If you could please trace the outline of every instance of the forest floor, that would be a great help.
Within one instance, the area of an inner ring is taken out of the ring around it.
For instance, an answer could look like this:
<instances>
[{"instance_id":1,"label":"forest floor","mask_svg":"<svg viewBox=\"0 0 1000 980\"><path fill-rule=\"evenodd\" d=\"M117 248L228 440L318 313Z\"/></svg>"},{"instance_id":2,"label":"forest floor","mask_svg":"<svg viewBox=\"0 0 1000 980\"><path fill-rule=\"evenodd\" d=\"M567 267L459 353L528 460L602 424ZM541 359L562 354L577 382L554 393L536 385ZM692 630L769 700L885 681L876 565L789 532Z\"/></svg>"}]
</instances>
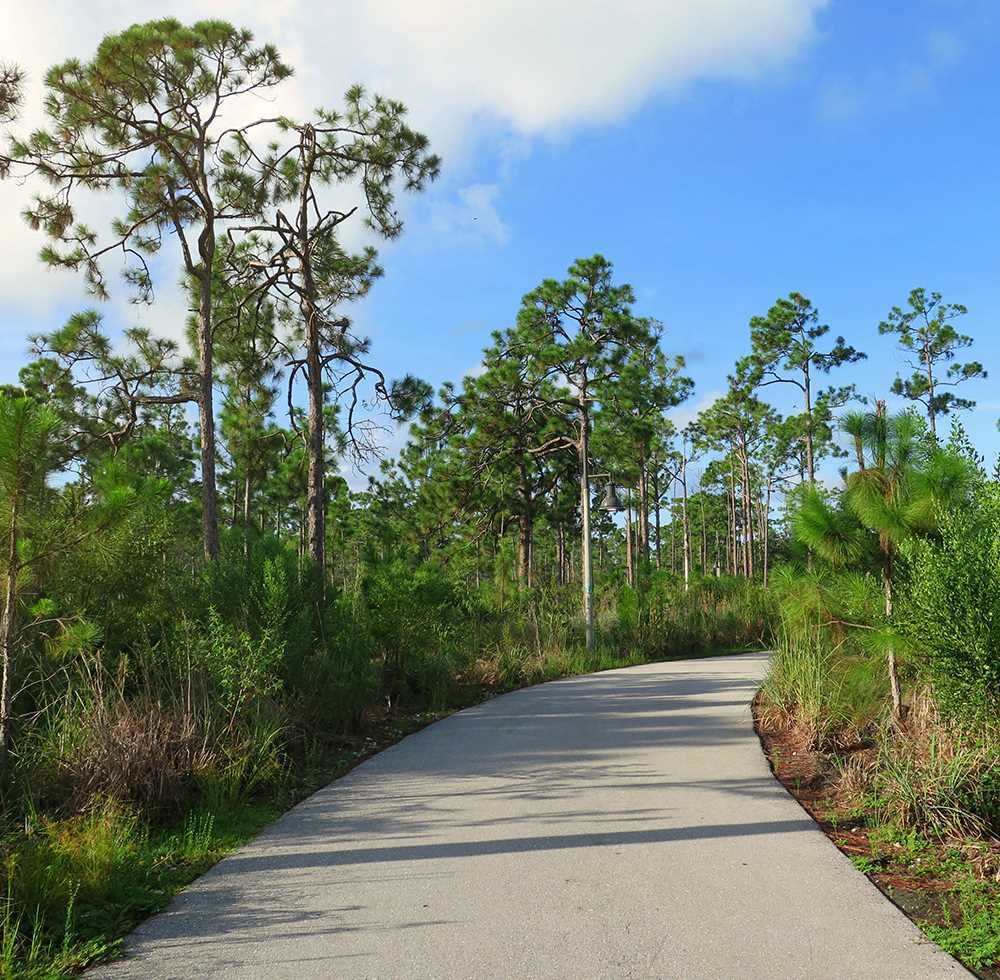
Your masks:
<instances>
[{"instance_id":1,"label":"forest floor","mask_svg":"<svg viewBox=\"0 0 1000 980\"><path fill-rule=\"evenodd\" d=\"M759 715L755 726L774 775L834 844L868 879L927 935L962 961L975 975L986 980L1000 980L1000 842L962 839L935 840L919 833L881 824L867 807L845 799L838 790L838 759L810 749L793 729L763 729ZM850 754L872 751L871 745L860 745L840 754L840 763Z\"/></svg>"}]
</instances>

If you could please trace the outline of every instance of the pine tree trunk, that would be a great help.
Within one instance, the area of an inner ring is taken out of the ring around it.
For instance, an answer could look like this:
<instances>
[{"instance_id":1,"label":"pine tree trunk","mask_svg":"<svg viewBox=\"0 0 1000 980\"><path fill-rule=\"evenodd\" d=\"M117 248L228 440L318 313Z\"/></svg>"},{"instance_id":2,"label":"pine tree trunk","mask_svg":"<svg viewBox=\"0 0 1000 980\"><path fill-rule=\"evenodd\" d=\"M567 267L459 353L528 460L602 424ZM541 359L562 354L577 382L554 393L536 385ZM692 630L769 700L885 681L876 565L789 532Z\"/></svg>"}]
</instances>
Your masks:
<instances>
[{"instance_id":1,"label":"pine tree trunk","mask_svg":"<svg viewBox=\"0 0 1000 980\"><path fill-rule=\"evenodd\" d=\"M670 565L671 575L677 574L677 562L676 557L677 553L676 542L676 514L675 497L671 497L670 532L670 540L671 548Z\"/></svg>"},{"instance_id":2,"label":"pine tree trunk","mask_svg":"<svg viewBox=\"0 0 1000 980\"><path fill-rule=\"evenodd\" d=\"M804 372L803 387L806 422L805 440L806 444L806 461L808 478L811 486L815 483L814 441L813 430L813 416L811 396L811 380L808 361L806 361Z\"/></svg>"},{"instance_id":3,"label":"pine tree trunk","mask_svg":"<svg viewBox=\"0 0 1000 980\"><path fill-rule=\"evenodd\" d=\"M638 542L637 555L640 568L644 566L648 558L649 544L649 512L648 480L646 460L640 459L639 476L638 527Z\"/></svg>"},{"instance_id":4,"label":"pine tree trunk","mask_svg":"<svg viewBox=\"0 0 1000 980\"><path fill-rule=\"evenodd\" d=\"M522 587L530 588L532 584L532 563L531 559L533 540L533 503L531 489L528 478L527 464L523 457L519 463L519 481L520 511L518 518L518 553L517 578Z\"/></svg>"},{"instance_id":5,"label":"pine tree trunk","mask_svg":"<svg viewBox=\"0 0 1000 980\"><path fill-rule=\"evenodd\" d=\"M653 485L653 506L655 526L655 563L658 570L662 567L661 544L661 516L659 478L658 467L655 466L652 479Z\"/></svg>"},{"instance_id":6,"label":"pine tree trunk","mask_svg":"<svg viewBox=\"0 0 1000 980\"><path fill-rule=\"evenodd\" d=\"M742 474L742 498L745 532L745 563L746 575L748 579L753 579L755 574L754 547L754 523L751 478L746 440L743 438L740 457Z\"/></svg>"},{"instance_id":7,"label":"pine tree trunk","mask_svg":"<svg viewBox=\"0 0 1000 980\"><path fill-rule=\"evenodd\" d=\"M314 277L310 244L310 206L309 191L316 161L316 137L311 128L302 137L300 156L302 170L297 216L297 234L301 277L300 310L305 329L306 357L305 370L308 389L308 426L307 521L308 553L313 564L321 599L325 598L326 586L325 534L325 432L322 345L320 330L320 316L316 306L317 288Z\"/></svg>"},{"instance_id":8,"label":"pine tree trunk","mask_svg":"<svg viewBox=\"0 0 1000 980\"><path fill-rule=\"evenodd\" d=\"M5 770L11 734L13 665L17 630L16 618L17 614L16 602L17 594L19 500L15 490L10 503L11 511L9 519L3 608L0 617L0 655L2 659L0 683L0 772Z\"/></svg>"},{"instance_id":9,"label":"pine tree trunk","mask_svg":"<svg viewBox=\"0 0 1000 980\"><path fill-rule=\"evenodd\" d=\"M897 663L894 649L890 645L886 655L892 707L892 719L897 728L902 726L904 716L900 684L898 676ZM883 563L884 609L887 619L891 619L893 611L893 561L892 546L886 541L882 541Z\"/></svg>"},{"instance_id":10,"label":"pine tree trunk","mask_svg":"<svg viewBox=\"0 0 1000 980\"><path fill-rule=\"evenodd\" d=\"M928 389L928 415L930 431L933 438L936 438L936 414L934 406L934 401L936 384L933 372L933 362L930 350L929 345L925 345L925 360Z\"/></svg>"},{"instance_id":11,"label":"pine tree trunk","mask_svg":"<svg viewBox=\"0 0 1000 980\"><path fill-rule=\"evenodd\" d=\"M219 553L219 540L217 490L213 376L214 366L214 349L211 282L214 242L208 243L209 231L207 226L200 239L201 259L199 308L196 329L199 389L198 396L202 506L203 549L206 559L215 560Z\"/></svg>"},{"instance_id":12,"label":"pine tree trunk","mask_svg":"<svg viewBox=\"0 0 1000 980\"><path fill-rule=\"evenodd\" d=\"M701 546L700 550L702 575L707 577L708 573L708 541L706 527L704 501L704 489L699 496L701 524Z\"/></svg>"},{"instance_id":13,"label":"pine tree trunk","mask_svg":"<svg viewBox=\"0 0 1000 980\"><path fill-rule=\"evenodd\" d=\"M585 624L585 643L587 651L593 649L595 638L591 549L589 462L590 421L588 379L587 370L585 365L581 372L578 390L578 406L580 421L579 435L580 495L582 532L581 539L581 574L583 594L583 608Z\"/></svg>"},{"instance_id":14,"label":"pine tree trunk","mask_svg":"<svg viewBox=\"0 0 1000 980\"><path fill-rule=\"evenodd\" d=\"M631 587L635 582L633 539L632 504L631 489L627 490L626 507L626 574L627 582Z\"/></svg>"},{"instance_id":15,"label":"pine tree trunk","mask_svg":"<svg viewBox=\"0 0 1000 980\"><path fill-rule=\"evenodd\" d=\"M766 494L762 517L762 539L763 545L762 549L763 583L765 589L768 585L769 579L769 554L770 532L770 523L769 519L772 493L772 481L769 477L766 488Z\"/></svg>"},{"instance_id":16,"label":"pine tree trunk","mask_svg":"<svg viewBox=\"0 0 1000 980\"><path fill-rule=\"evenodd\" d=\"M728 504L729 543L727 558L731 574L735 576L739 568L739 545L737 531L736 497L735 488L735 473L731 459L730 463L729 484L727 488Z\"/></svg>"},{"instance_id":17,"label":"pine tree trunk","mask_svg":"<svg viewBox=\"0 0 1000 980\"><path fill-rule=\"evenodd\" d=\"M683 572L685 591L689 588L691 558L690 535L688 512L688 500L686 470L687 461L686 454L682 456L680 471L681 477L682 503L682 538Z\"/></svg>"},{"instance_id":18,"label":"pine tree trunk","mask_svg":"<svg viewBox=\"0 0 1000 980\"><path fill-rule=\"evenodd\" d=\"M251 484L249 470L244 480L243 495L243 549L244 559L248 557L250 529L251 525L250 516L250 501L251 497L250 492Z\"/></svg>"},{"instance_id":19,"label":"pine tree trunk","mask_svg":"<svg viewBox=\"0 0 1000 980\"><path fill-rule=\"evenodd\" d=\"M308 463L307 486L307 531L308 553L318 575L321 593L325 582L325 473L324 447L325 441L323 375L318 328L314 316L310 316L306 326L307 338L306 378L308 393L308 420L307 447Z\"/></svg>"}]
</instances>

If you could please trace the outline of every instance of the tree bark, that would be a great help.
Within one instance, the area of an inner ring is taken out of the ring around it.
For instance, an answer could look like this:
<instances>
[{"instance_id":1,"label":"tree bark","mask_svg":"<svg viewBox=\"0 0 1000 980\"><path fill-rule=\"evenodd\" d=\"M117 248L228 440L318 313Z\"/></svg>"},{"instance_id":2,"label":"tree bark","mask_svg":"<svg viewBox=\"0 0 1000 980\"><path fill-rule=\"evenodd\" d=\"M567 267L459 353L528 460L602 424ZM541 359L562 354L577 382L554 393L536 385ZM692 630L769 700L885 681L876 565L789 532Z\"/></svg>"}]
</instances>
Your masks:
<instances>
[{"instance_id":1,"label":"tree bark","mask_svg":"<svg viewBox=\"0 0 1000 980\"><path fill-rule=\"evenodd\" d=\"M244 479L243 494L243 552L245 560L248 556L250 531L251 525L250 516L251 482L248 468L247 473Z\"/></svg>"},{"instance_id":2,"label":"tree bark","mask_svg":"<svg viewBox=\"0 0 1000 980\"><path fill-rule=\"evenodd\" d=\"M930 429L932 437L936 438L936 414L934 408L935 381L933 373L933 362L928 342L925 346L925 360L928 388L928 416Z\"/></svg>"},{"instance_id":3,"label":"tree bark","mask_svg":"<svg viewBox=\"0 0 1000 980\"><path fill-rule=\"evenodd\" d=\"M3 608L0 617L0 655L2 659L2 677L0 681L0 771L5 770L11 732L12 700L12 681L15 640L17 631L16 616L18 557L17 551L18 543L19 500L15 490L10 501L11 512L8 528L6 575L5 579Z\"/></svg>"},{"instance_id":4,"label":"tree bark","mask_svg":"<svg viewBox=\"0 0 1000 980\"><path fill-rule=\"evenodd\" d=\"M593 590L590 535L589 448L589 429L588 374L585 365L581 370L578 391L578 405L580 416L579 442L580 482L580 494L582 529L581 542L581 572L583 595L583 609L585 624L585 639L586 649L592 650L595 640L593 601Z\"/></svg>"},{"instance_id":5,"label":"tree bark","mask_svg":"<svg viewBox=\"0 0 1000 980\"><path fill-rule=\"evenodd\" d=\"M632 498L631 493L631 489L627 490L626 505L626 573L627 583L631 586L635 584L635 575L633 541Z\"/></svg>"},{"instance_id":6,"label":"tree bark","mask_svg":"<svg viewBox=\"0 0 1000 980\"><path fill-rule=\"evenodd\" d=\"M737 504L736 487L735 456L734 448L730 462L730 496L732 539L732 566L734 575L745 572L745 555L742 543L742 535Z\"/></svg>"},{"instance_id":7,"label":"tree bark","mask_svg":"<svg viewBox=\"0 0 1000 980\"><path fill-rule=\"evenodd\" d=\"M319 314L316 308L317 289L314 277L310 247L310 203L309 192L316 161L315 133L310 129L303 133L300 154L302 173L297 216L297 232L302 280L300 307L306 334L306 361L305 368L308 391L308 414L307 535L308 553L315 568L321 599L325 598L326 580L325 539L325 434L323 372Z\"/></svg>"},{"instance_id":8,"label":"tree bark","mask_svg":"<svg viewBox=\"0 0 1000 980\"><path fill-rule=\"evenodd\" d=\"M767 482L765 500L762 517L762 566L763 584L766 589L768 585L769 575L769 558L770 524L769 520L772 492L772 481L770 477Z\"/></svg>"},{"instance_id":9,"label":"tree bark","mask_svg":"<svg viewBox=\"0 0 1000 980\"><path fill-rule=\"evenodd\" d=\"M890 645L886 655L892 707L892 720L897 727L901 727L903 723L903 709L901 691L898 675L897 663L894 649ZM884 609L887 619L891 619L893 611L893 560L892 545L884 539L881 543L883 558Z\"/></svg>"},{"instance_id":10,"label":"tree bark","mask_svg":"<svg viewBox=\"0 0 1000 980\"><path fill-rule=\"evenodd\" d=\"M682 551L684 586L686 592L689 587L691 557L689 521L688 516L688 499L686 469L687 461L685 448L681 458L680 477L682 496Z\"/></svg>"},{"instance_id":11,"label":"tree bark","mask_svg":"<svg viewBox=\"0 0 1000 980\"><path fill-rule=\"evenodd\" d=\"M655 561L657 570L662 567L661 546L661 518L659 478L658 468L654 468L652 481L653 486L655 533Z\"/></svg>"},{"instance_id":12,"label":"tree bark","mask_svg":"<svg viewBox=\"0 0 1000 980\"><path fill-rule=\"evenodd\" d=\"M307 338L307 353L306 376L308 395L308 422L307 445L308 466L307 483L307 525L308 553L320 578L321 592L325 578L325 470L324 449L325 439L323 410L324 406L323 377L319 338L315 318L310 315L306 328Z\"/></svg>"},{"instance_id":13,"label":"tree bark","mask_svg":"<svg viewBox=\"0 0 1000 980\"><path fill-rule=\"evenodd\" d=\"M704 488L702 488L699 497L701 525L701 546L700 550L701 564L701 571L703 576L708 577L708 542L705 517L704 494Z\"/></svg>"},{"instance_id":14,"label":"tree bark","mask_svg":"<svg viewBox=\"0 0 1000 980\"><path fill-rule=\"evenodd\" d=\"M203 553L208 560L216 560L219 550L214 403L214 339L212 299L212 267L214 260L214 233L211 224L207 224L199 239L201 266L199 273L199 307L196 330L198 353L199 390L198 395L202 497Z\"/></svg>"},{"instance_id":15,"label":"tree bark","mask_svg":"<svg viewBox=\"0 0 1000 980\"><path fill-rule=\"evenodd\" d=\"M519 479L520 511L518 515L518 550L517 573L518 580L522 587L530 588L532 584L533 509L533 502L526 461L522 454L518 464Z\"/></svg>"},{"instance_id":16,"label":"tree bark","mask_svg":"<svg viewBox=\"0 0 1000 980\"><path fill-rule=\"evenodd\" d=\"M670 564L671 575L677 574L677 562L676 557L677 553L676 534L676 529L677 523L676 516L676 505L675 486L671 487L670 540L671 547Z\"/></svg>"},{"instance_id":17,"label":"tree bark","mask_svg":"<svg viewBox=\"0 0 1000 980\"><path fill-rule=\"evenodd\" d=\"M745 435L741 441L740 455L742 490L742 503L745 544L745 572L748 579L753 579L755 574L753 512L751 478L747 445Z\"/></svg>"},{"instance_id":18,"label":"tree bark","mask_svg":"<svg viewBox=\"0 0 1000 980\"><path fill-rule=\"evenodd\" d=\"M815 482L813 423L811 391L811 378L808 359L803 368L803 387L806 421L806 431L805 435L807 471L809 481L812 486Z\"/></svg>"},{"instance_id":19,"label":"tree bark","mask_svg":"<svg viewBox=\"0 0 1000 980\"><path fill-rule=\"evenodd\" d=\"M644 458L640 460L639 475L638 525L637 529L638 535L637 550L638 566L643 567L648 559L649 545L649 507L648 484L647 462Z\"/></svg>"}]
</instances>

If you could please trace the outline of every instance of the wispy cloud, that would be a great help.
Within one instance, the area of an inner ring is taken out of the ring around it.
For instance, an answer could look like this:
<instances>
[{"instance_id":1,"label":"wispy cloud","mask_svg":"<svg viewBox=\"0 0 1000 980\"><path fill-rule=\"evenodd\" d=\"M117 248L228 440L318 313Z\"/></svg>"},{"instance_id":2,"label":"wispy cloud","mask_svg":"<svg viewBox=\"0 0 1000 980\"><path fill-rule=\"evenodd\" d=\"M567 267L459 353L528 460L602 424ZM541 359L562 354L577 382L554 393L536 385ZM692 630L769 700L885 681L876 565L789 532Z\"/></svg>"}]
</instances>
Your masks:
<instances>
[{"instance_id":1,"label":"wispy cloud","mask_svg":"<svg viewBox=\"0 0 1000 980\"><path fill-rule=\"evenodd\" d=\"M458 190L456 199L441 201L432 205L429 224L434 233L457 237L463 242L487 242L497 245L504 245L510 240L511 232L497 210L497 200L501 189L495 184L474 184Z\"/></svg>"},{"instance_id":2,"label":"wispy cloud","mask_svg":"<svg viewBox=\"0 0 1000 980\"><path fill-rule=\"evenodd\" d=\"M957 34L950 30L936 29L926 33L918 50L913 56L887 66L879 65L865 72L850 76L844 75L826 79L820 86L817 99L818 110L821 117L831 121L844 121L894 109L933 91L941 79L960 65L965 55L965 44Z\"/></svg>"},{"instance_id":3,"label":"wispy cloud","mask_svg":"<svg viewBox=\"0 0 1000 980\"><path fill-rule=\"evenodd\" d=\"M708 408L716 401L724 396L724 391L713 389L704 393L695 401L682 404L667 414L679 431L683 429L696 419L701 412Z\"/></svg>"}]
</instances>

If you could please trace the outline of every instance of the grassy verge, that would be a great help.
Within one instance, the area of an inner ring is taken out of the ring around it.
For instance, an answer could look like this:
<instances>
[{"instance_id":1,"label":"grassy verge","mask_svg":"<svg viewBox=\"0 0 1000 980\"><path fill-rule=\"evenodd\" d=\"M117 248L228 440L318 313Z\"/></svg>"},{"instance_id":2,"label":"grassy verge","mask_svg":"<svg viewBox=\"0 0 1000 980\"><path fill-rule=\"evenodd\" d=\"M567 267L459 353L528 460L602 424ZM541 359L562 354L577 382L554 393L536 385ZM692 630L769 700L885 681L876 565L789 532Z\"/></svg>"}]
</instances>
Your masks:
<instances>
[{"instance_id":1,"label":"grassy verge","mask_svg":"<svg viewBox=\"0 0 1000 980\"><path fill-rule=\"evenodd\" d=\"M367 722L352 734L314 742L307 754L289 764L282 780L252 797L231 801L224 809L195 805L179 819L153 822L134 809L108 799L94 804L82 813L57 820L33 813L18 827L8 827L2 843L4 889L0 911L0 976L33 980L71 976L90 964L121 956L125 936L143 919L165 907L174 894L230 852L250 840L285 810L376 752L448 714L506 691L553 679L667 659L716 656L741 650L687 651L675 657L620 656L606 648L589 653L578 650L558 656L535 656L513 670L511 665L483 661L450 690L447 704L439 710L369 714Z\"/></svg>"},{"instance_id":2,"label":"grassy verge","mask_svg":"<svg viewBox=\"0 0 1000 980\"><path fill-rule=\"evenodd\" d=\"M873 740L828 742L826 751L817 747L812 726L800 724L769 709L762 695L754 705L758 731L776 776L817 822L836 846L931 939L983 980L1000 980L1000 843L981 833L963 831L961 821L952 826L915 824L910 813L868 788L859 793L857 771L871 768L879 749Z\"/></svg>"}]
</instances>

